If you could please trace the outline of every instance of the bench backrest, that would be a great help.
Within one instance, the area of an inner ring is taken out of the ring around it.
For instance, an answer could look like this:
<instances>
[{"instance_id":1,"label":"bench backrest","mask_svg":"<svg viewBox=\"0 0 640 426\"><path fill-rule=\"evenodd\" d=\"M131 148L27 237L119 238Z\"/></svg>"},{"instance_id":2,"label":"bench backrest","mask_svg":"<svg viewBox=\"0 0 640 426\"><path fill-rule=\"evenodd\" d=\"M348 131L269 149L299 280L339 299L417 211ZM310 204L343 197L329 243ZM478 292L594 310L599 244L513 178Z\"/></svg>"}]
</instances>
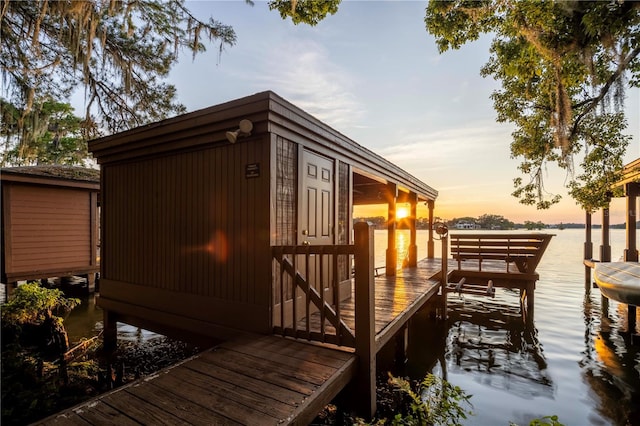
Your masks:
<instances>
[{"instance_id":1,"label":"bench backrest","mask_svg":"<svg viewBox=\"0 0 640 426\"><path fill-rule=\"evenodd\" d=\"M458 261L458 268L460 269L462 260L477 260L481 270L483 260L495 260L507 262L507 272L509 263L514 262L519 271L525 273L534 273L551 239L553 234L530 233L520 234L478 234L463 233L459 234L450 234L450 248L452 257Z\"/></svg>"}]
</instances>

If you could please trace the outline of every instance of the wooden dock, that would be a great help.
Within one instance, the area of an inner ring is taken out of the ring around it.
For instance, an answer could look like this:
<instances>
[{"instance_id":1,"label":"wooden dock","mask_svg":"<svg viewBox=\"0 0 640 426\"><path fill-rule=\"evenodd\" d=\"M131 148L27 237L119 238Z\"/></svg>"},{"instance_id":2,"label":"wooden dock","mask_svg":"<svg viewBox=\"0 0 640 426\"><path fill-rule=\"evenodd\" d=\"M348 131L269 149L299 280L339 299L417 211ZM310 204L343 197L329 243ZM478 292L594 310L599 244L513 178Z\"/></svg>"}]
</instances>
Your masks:
<instances>
[{"instance_id":1,"label":"wooden dock","mask_svg":"<svg viewBox=\"0 0 640 426\"><path fill-rule=\"evenodd\" d=\"M257 425L308 424L357 374L357 357L352 348L320 344L278 336L246 335L238 339L226 342L180 363L43 420L37 424L78 424L87 425L110 424L192 424ZM440 271L441 262L437 259L423 259L417 267L398 270L396 276L382 276L375 278L376 334L376 351L380 350L438 290L439 282L431 278ZM343 317L346 323L356 322L353 302L349 301L343 307Z\"/></svg>"},{"instance_id":2,"label":"wooden dock","mask_svg":"<svg viewBox=\"0 0 640 426\"><path fill-rule=\"evenodd\" d=\"M153 375L124 386L80 405L43 420L37 424L55 424L100 425L109 424L130 425L141 424L254 425L307 424L354 378L357 357L352 353L322 346L309 344L275 336L251 336L225 343Z\"/></svg>"},{"instance_id":3,"label":"wooden dock","mask_svg":"<svg viewBox=\"0 0 640 426\"><path fill-rule=\"evenodd\" d=\"M307 424L358 375L359 361L354 348L333 345L274 335L244 335L226 342L180 363L43 420L37 424L77 424L88 425L111 424L190 424L259 425ZM441 271L442 259L422 259L417 267L398 270L395 276L380 276L375 278L375 353L395 336L401 336L409 321L431 299L438 294L441 284L437 278ZM353 327L355 322L354 296L341 304L341 317L348 327ZM320 315L315 312L310 321L310 328L319 327ZM447 266L454 267L456 262L450 259ZM487 264L487 274L491 269Z\"/></svg>"}]
</instances>

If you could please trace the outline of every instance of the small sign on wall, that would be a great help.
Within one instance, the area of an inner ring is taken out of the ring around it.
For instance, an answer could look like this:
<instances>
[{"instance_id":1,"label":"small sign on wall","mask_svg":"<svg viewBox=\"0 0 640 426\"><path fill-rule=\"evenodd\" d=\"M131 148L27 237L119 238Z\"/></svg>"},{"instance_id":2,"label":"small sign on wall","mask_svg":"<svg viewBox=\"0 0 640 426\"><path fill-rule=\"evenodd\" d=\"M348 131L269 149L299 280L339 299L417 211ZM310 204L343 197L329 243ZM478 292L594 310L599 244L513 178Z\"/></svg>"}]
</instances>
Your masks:
<instances>
[{"instance_id":1,"label":"small sign on wall","mask_svg":"<svg viewBox=\"0 0 640 426\"><path fill-rule=\"evenodd\" d=\"M260 164L258 163L251 163L246 165L245 170L245 178L249 179L250 178L256 178L260 176Z\"/></svg>"}]
</instances>

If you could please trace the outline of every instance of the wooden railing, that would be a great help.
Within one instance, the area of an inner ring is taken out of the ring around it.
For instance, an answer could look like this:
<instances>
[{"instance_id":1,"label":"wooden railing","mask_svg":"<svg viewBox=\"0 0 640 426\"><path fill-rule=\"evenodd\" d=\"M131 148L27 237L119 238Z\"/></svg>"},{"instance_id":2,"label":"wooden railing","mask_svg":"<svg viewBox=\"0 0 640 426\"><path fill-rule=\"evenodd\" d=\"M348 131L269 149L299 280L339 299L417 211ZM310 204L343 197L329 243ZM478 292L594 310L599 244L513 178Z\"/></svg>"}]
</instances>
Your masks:
<instances>
[{"instance_id":1,"label":"wooden railing","mask_svg":"<svg viewBox=\"0 0 640 426\"><path fill-rule=\"evenodd\" d=\"M374 304L373 229L366 223L359 223L354 227L355 235L354 245L324 245L272 246L273 272L273 314L274 334L350 347L357 347L358 324L362 323L360 331L368 336L368 323L374 324ZM345 321L341 307L344 301L351 299L355 294L355 300L350 301L351 308L348 326ZM354 268L354 289L352 289L352 259ZM355 304L355 322L353 310Z\"/></svg>"},{"instance_id":2,"label":"wooden railing","mask_svg":"<svg viewBox=\"0 0 640 426\"><path fill-rule=\"evenodd\" d=\"M274 263L275 304L274 333L286 336L351 347L355 347L355 334L344 322L340 308L341 290L341 282L350 278L349 274L345 272L355 251L355 245L305 245L303 246L276 246L272 248Z\"/></svg>"}]
</instances>

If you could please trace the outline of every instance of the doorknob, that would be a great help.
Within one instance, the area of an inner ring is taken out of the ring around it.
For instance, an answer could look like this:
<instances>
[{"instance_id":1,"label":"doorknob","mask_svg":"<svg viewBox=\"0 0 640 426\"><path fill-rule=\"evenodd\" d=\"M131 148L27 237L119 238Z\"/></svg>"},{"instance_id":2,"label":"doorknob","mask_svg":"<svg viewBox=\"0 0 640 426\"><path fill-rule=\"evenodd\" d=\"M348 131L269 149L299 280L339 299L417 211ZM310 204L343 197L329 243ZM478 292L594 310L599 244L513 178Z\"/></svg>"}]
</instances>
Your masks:
<instances>
[{"instance_id":1,"label":"doorknob","mask_svg":"<svg viewBox=\"0 0 640 426\"><path fill-rule=\"evenodd\" d=\"M302 235L308 235L308 230L302 230Z\"/></svg>"},{"instance_id":2,"label":"doorknob","mask_svg":"<svg viewBox=\"0 0 640 426\"><path fill-rule=\"evenodd\" d=\"M303 240L302 245L307 246L311 245L310 244L310 242L308 241L304 241Z\"/></svg>"}]
</instances>

